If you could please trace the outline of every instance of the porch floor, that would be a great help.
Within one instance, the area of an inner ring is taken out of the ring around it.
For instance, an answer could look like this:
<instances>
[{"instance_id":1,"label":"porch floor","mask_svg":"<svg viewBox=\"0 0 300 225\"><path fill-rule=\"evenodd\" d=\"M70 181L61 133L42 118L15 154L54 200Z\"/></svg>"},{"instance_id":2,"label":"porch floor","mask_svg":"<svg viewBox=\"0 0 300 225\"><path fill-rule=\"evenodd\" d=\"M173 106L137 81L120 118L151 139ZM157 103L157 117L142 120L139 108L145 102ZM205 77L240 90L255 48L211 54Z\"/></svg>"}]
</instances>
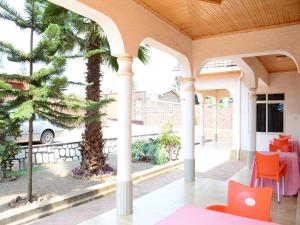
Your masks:
<instances>
[{"instance_id":1,"label":"porch floor","mask_svg":"<svg viewBox=\"0 0 300 225\"><path fill-rule=\"evenodd\" d=\"M182 178L182 171L173 172L176 174L167 174L151 181L146 186L148 190L144 190L145 184L140 187L135 187L135 197L139 197L134 202L134 211L133 215L124 217L117 215L115 209L109 210L110 205L116 202L114 198L110 196L104 197L103 200L97 200L62 212L42 219L32 223L35 225L44 225L48 224L55 225L59 225L76 224L81 221L80 225L152 225L159 221L180 207L186 204L193 204L200 207L205 207L212 204L225 204L227 196L227 181L223 181L204 178L199 178L201 173L211 169L229 159L229 147L223 144L217 145L212 143L205 146L206 147L197 146L196 151L196 165L197 177L195 183L185 183ZM280 204L277 204L275 194L273 198L271 216L273 221L283 225L300 225L300 198L297 203L297 197L282 198ZM231 179L249 185L250 173L245 166L242 170L229 179ZM164 186L161 180L173 182ZM159 185L158 189L153 187ZM105 213L101 214L104 210L106 208ZM151 193L149 188L153 188ZM138 195L139 191L143 194Z\"/></svg>"},{"instance_id":2,"label":"porch floor","mask_svg":"<svg viewBox=\"0 0 300 225\"><path fill-rule=\"evenodd\" d=\"M202 178L200 179L196 179L195 183L185 183L183 179L174 182L146 195L134 201L134 213L130 216L117 216L115 209L93 218L82 223L79 225L109 225L113 224L118 225L152 225L159 221L170 214L178 208L186 204L192 204L201 207L205 207L212 204L225 204L227 196L227 182L218 181L209 179ZM275 195L273 199L271 215L273 222L276 222L282 225L295 225L299 224L300 210L300 200L297 204L297 197L282 198L280 204L277 204ZM232 179L245 184L249 183L249 172L247 169L243 169L236 175ZM298 219L297 216L297 207L298 209Z\"/></svg>"}]
</instances>

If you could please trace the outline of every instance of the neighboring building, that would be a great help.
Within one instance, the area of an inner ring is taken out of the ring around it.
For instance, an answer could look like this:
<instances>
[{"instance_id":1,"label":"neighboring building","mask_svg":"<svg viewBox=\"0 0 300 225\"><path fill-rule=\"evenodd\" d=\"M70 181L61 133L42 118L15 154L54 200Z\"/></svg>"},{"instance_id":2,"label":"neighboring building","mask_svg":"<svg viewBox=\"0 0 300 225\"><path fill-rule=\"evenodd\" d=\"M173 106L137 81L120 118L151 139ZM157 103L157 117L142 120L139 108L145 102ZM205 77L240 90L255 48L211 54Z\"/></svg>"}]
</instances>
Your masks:
<instances>
[{"instance_id":1,"label":"neighboring building","mask_svg":"<svg viewBox=\"0 0 300 225\"><path fill-rule=\"evenodd\" d=\"M181 123L181 115L180 100L179 96L176 92L171 90L160 94L148 94L144 91L136 91L132 93L132 117L133 123L149 126L161 127L167 122L171 122L174 127L179 127ZM115 120L117 119L117 102L112 102L114 103L109 104L105 110L108 119ZM106 93L102 95L105 97L117 99L117 93Z\"/></svg>"}]
</instances>

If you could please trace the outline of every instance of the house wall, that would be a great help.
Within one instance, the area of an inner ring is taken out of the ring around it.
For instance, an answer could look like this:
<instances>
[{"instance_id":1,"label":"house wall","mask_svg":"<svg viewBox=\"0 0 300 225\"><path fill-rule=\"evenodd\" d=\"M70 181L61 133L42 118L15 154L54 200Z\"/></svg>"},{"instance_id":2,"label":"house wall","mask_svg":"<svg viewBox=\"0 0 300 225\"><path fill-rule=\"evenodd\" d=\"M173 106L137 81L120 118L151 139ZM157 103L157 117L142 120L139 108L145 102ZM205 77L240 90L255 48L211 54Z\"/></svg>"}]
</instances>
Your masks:
<instances>
[{"instance_id":1,"label":"house wall","mask_svg":"<svg viewBox=\"0 0 300 225\"><path fill-rule=\"evenodd\" d=\"M218 107L218 111L217 116L218 136L218 142L231 143L232 141L233 125L232 121L233 111L233 107L223 108ZM213 125L214 123L213 112L213 108L208 106L206 106L204 110L204 122L205 136L206 140L213 140L214 138L214 129Z\"/></svg>"},{"instance_id":2,"label":"house wall","mask_svg":"<svg viewBox=\"0 0 300 225\"><path fill-rule=\"evenodd\" d=\"M300 141L300 100L299 102L300 94L300 75L296 72L285 72L281 73L274 73L269 75L269 87L258 87L257 92L278 93L285 93L285 97L284 126L284 132L292 135L296 139ZM241 113L242 121L242 150L247 149L248 143L248 135L250 118L248 118L248 106L249 102L248 97L248 89L242 84L242 115ZM280 133L257 133L257 150L262 151L267 151L268 149L269 140L274 137Z\"/></svg>"},{"instance_id":3,"label":"house wall","mask_svg":"<svg viewBox=\"0 0 300 225\"><path fill-rule=\"evenodd\" d=\"M147 126L162 127L168 122L172 123L173 127L178 129L181 125L181 104L179 103L163 101L157 101L149 99L147 99L146 102L146 106L145 123L143 123Z\"/></svg>"},{"instance_id":4,"label":"house wall","mask_svg":"<svg viewBox=\"0 0 300 225\"><path fill-rule=\"evenodd\" d=\"M137 123L143 124L145 119L145 112L146 96L146 92L144 91L140 91L138 92L133 92L132 95L132 120ZM115 92L110 94L103 94L103 97L106 97L115 99L116 101L109 104L104 110L105 114L106 113L106 118L116 120L117 118L117 106L118 108L117 100L118 96Z\"/></svg>"},{"instance_id":5,"label":"house wall","mask_svg":"<svg viewBox=\"0 0 300 225\"><path fill-rule=\"evenodd\" d=\"M162 101L175 102L179 103L180 101L180 97L172 91L168 91L170 92L167 92L158 96L158 100Z\"/></svg>"}]
</instances>

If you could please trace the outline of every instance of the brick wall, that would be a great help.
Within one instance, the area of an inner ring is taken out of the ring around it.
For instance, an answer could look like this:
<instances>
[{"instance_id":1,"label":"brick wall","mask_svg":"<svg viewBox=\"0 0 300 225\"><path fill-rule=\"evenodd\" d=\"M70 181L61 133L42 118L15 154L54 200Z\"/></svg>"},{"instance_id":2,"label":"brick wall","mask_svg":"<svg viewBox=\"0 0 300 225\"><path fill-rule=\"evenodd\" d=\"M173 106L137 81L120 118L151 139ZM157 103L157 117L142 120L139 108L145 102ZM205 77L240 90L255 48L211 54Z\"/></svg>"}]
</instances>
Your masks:
<instances>
[{"instance_id":1,"label":"brick wall","mask_svg":"<svg viewBox=\"0 0 300 225\"><path fill-rule=\"evenodd\" d=\"M181 107L180 103L169 102L163 101L157 101L149 99L146 99L145 121L144 125L149 126L153 126L162 127L165 123L170 122L176 128L180 127L181 125Z\"/></svg>"},{"instance_id":2,"label":"brick wall","mask_svg":"<svg viewBox=\"0 0 300 225\"><path fill-rule=\"evenodd\" d=\"M218 108L217 115L218 136L218 141L221 142L231 142L232 140L232 107L228 107L230 108ZM213 108L211 107L205 107L204 113L205 123L204 121L205 131L205 135L206 139L214 140L213 139L214 135L214 131Z\"/></svg>"}]
</instances>

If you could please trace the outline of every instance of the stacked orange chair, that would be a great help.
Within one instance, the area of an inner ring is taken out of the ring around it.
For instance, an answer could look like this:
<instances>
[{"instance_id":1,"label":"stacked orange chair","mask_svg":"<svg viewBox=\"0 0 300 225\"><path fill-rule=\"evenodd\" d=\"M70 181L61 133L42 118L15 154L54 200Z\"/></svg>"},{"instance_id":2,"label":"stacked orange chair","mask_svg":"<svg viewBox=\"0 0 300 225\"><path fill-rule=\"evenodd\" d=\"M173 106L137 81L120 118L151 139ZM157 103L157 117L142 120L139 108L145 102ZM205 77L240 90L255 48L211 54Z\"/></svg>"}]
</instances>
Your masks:
<instances>
[{"instance_id":1,"label":"stacked orange chair","mask_svg":"<svg viewBox=\"0 0 300 225\"><path fill-rule=\"evenodd\" d=\"M279 151L284 152L290 152L292 150L290 144L289 146L288 138L286 137L282 138L275 138L273 144L269 144L269 151L271 152L275 152Z\"/></svg>"},{"instance_id":2,"label":"stacked orange chair","mask_svg":"<svg viewBox=\"0 0 300 225\"><path fill-rule=\"evenodd\" d=\"M243 185L233 181L229 181L228 188L228 202L227 206L221 205L216 205L208 206L207 209L235 215L255 219L265 221L271 221L270 215L270 211L272 198L272 188L268 187L264 188L254 188Z\"/></svg>"},{"instance_id":3,"label":"stacked orange chair","mask_svg":"<svg viewBox=\"0 0 300 225\"><path fill-rule=\"evenodd\" d=\"M279 136L280 140L281 139L285 138L290 139L293 137L291 135L281 134Z\"/></svg>"},{"instance_id":4,"label":"stacked orange chair","mask_svg":"<svg viewBox=\"0 0 300 225\"><path fill-rule=\"evenodd\" d=\"M256 165L256 174L255 187L257 187L258 179L260 179L261 187L263 186L263 179L269 179L273 180L277 182L277 198L278 204L280 201L280 187L279 182L281 179L282 183L282 192L284 196L284 183L285 179L284 178L286 174L287 170L287 164L285 163L280 163L279 156L278 154L270 155L265 155L257 152L256 155L255 161Z\"/></svg>"}]
</instances>

